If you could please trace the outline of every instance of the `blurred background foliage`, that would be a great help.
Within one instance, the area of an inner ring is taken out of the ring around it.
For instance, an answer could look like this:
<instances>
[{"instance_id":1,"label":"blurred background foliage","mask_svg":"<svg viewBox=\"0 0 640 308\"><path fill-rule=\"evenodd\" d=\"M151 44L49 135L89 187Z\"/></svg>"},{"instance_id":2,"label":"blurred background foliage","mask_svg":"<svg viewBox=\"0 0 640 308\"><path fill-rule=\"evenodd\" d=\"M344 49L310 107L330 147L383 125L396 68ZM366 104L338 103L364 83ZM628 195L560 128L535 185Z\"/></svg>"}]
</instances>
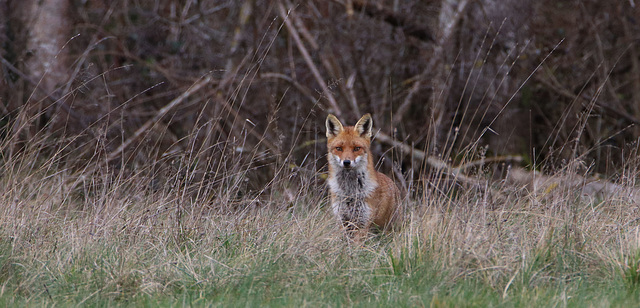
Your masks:
<instances>
[{"instance_id":1,"label":"blurred background foliage","mask_svg":"<svg viewBox=\"0 0 640 308\"><path fill-rule=\"evenodd\" d=\"M346 123L353 123L363 113L370 112L380 133L456 165L465 160L504 155L523 156L523 166L554 169L571 159L580 159L587 171L616 176L628 158L629 148L636 146L640 132L640 11L635 1L463 0L337 0L329 1L253 0L231 1L161 0L154 1L0 0L0 39L1 67L0 94L3 158L18 154L36 140L49 140L49 146L40 150L66 154L65 163L81 167L100 162L109 168L138 167L191 155L192 170L218 170L242 164L257 188L271 180L283 166L312 173L324 167L324 123L327 113L333 113ZM374 143L376 157L388 156L381 164L383 169L404 171L405 177L415 177L425 170L396 148L389 155L390 143Z\"/></svg>"}]
</instances>

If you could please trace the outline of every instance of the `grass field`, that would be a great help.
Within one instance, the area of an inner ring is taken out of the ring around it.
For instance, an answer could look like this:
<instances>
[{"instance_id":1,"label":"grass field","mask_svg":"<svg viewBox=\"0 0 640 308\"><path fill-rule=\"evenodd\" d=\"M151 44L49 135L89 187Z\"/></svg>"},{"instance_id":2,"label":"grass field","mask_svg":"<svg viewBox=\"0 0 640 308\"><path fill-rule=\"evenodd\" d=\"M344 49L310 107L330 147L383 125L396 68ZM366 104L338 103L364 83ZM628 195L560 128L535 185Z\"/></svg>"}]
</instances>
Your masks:
<instances>
[{"instance_id":1,"label":"grass field","mask_svg":"<svg viewBox=\"0 0 640 308\"><path fill-rule=\"evenodd\" d=\"M401 231L372 235L362 246L347 242L330 213L325 186L312 169L306 172L282 171L265 191L242 194L241 176L226 170L222 181L208 187L204 180L186 184L190 174L170 178L158 189L146 172L126 175L123 171L81 169L72 171L55 158L43 159L37 151L27 149L11 158L5 158L0 184L1 211L0 226L0 306L185 306L425 306L436 307L485 306L528 307L630 307L640 304L640 231L639 208L625 191L595 198L583 196L574 189L556 185L536 193L526 186L500 185L478 177L487 186L483 189L458 185L445 191L433 183L404 202L410 212ZM637 169L629 168L631 178L637 177Z\"/></svg>"}]
</instances>

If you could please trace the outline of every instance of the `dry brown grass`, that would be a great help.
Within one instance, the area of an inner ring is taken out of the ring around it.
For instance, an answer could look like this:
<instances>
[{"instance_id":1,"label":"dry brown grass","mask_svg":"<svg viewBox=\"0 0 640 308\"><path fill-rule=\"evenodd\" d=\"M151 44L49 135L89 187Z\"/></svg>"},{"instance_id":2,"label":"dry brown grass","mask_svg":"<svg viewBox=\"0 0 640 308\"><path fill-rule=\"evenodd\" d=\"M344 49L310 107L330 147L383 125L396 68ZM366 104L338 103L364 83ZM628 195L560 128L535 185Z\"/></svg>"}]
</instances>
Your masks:
<instances>
[{"instance_id":1,"label":"dry brown grass","mask_svg":"<svg viewBox=\"0 0 640 308\"><path fill-rule=\"evenodd\" d=\"M204 291L215 286L234 285L238 288L253 288L265 298L276 301L268 291L269 286L287 289L306 285L308 298L316 290L320 299L331 294L322 281L353 281L337 296L347 304L349 296L357 296L356 302L374 298L391 303L405 297L380 293L384 286L371 281L382 278L424 275L425 268L441 273L435 286L425 285L425 294L410 288L405 292L420 295L423 302L438 300L433 295L470 279L479 283L504 302L531 289L544 289L561 282L576 292L573 281L625 281L633 289L638 282L634 275L640 249L639 206L626 190L607 195L585 196L580 186L558 184L535 190L527 186L494 181L479 174L475 177L484 187L462 183L434 186L437 181L429 182L420 194L412 194L406 202L409 212L405 226L398 232L374 236L363 245L352 246L339 230L328 210L324 185L307 166L285 166L269 189L247 194L242 183L248 167L226 162L237 169L227 169L214 186L206 177L189 181L193 161L179 161L166 181L178 184L154 187L155 174L143 171L106 171L96 167L77 170L66 166L56 155L45 156L37 148L24 150L5 161L2 178L0 229L4 244L2 252L4 262L0 271L1 295L21 303L59 301L68 303L112 301L175 297L184 289ZM636 159L632 158L620 187L632 188L637 174ZM549 304L563 301L554 293L533 302ZM262 277L261 283L247 287L242 281L248 277ZM247 299L252 297L211 297L210 301ZM465 296L449 298L450 303L463 303ZM549 177L563 182L567 175L560 173ZM359 292L368 289L372 294L363 297Z\"/></svg>"}]
</instances>

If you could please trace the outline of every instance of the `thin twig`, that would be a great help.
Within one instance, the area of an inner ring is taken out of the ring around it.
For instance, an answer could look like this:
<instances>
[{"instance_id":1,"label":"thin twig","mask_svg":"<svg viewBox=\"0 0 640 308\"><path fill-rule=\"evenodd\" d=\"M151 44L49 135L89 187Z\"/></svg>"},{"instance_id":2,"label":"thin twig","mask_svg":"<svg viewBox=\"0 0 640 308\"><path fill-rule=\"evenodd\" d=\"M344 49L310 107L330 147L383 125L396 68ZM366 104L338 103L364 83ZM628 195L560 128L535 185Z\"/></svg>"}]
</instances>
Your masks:
<instances>
[{"instance_id":1,"label":"thin twig","mask_svg":"<svg viewBox=\"0 0 640 308\"><path fill-rule=\"evenodd\" d=\"M210 75L207 76L191 86L190 88L157 112L155 116L146 122L128 139L124 142L115 150L107 155L106 161L109 162L121 156L125 149L129 147L132 143L140 138L152 125L158 121L177 105L206 85L210 83L212 79Z\"/></svg>"},{"instance_id":2,"label":"thin twig","mask_svg":"<svg viewBox=\"0 0 640 308\"><path fill-rule=\"evenodd\" d=\"M399 141L395 140L388 135L382 132L378 132L375 138L381 142L396 147L400 148L402 153L411 153L411 158L416 160L423 161L428 165L433 168L444 173L452 176L456 179L466 183L481 187L485 186L480 181L468 176L464 175L459 168L453 167L441 159L437 157L428 154L421 150L414 148Z\"/></svg>"},{"instance_id":3,"label":"thin twig","mask_svg":"<svg viewBox=\"0 0 640 308\"><path fill-rule=\"evenodd\" d=\"M264 78L268 78L281 79L286 81L292 85L301 93L308 98L310 102L316 102L317 100L311 93L310 91L301 84L289 76L281 73L271 72L266 72L268 73L264 73L260 74L260 77Z\"/></svg>"},{"instance_id":4,"label":"thin twig","mask_svg":"<svg viewBox=\"0 0 640 308\"><path fill-rule=\"evenodd\" d=\"M322 89L323 93L327 99L336 116L340 117L342 112L337 103L326 83L320 73L317 67L314 63L309 53L303 43L297 31L292 22L288 17L287 11L281 1L279 1L278 5L281 17L284 19L285 25L295 42L307 65L311 71L313 75L316 80L320 85Z\"/></svg>"},{"instance_id":5,"label":"thin twig","mask_svg":"<svg viewBox=\"0 0 640 308\"><path fill-rule=\"evenodd\" d=\"M558 84L551 81L538 75L536 76L536 80L546 86L551 90L555 92L560 95L564 96L572 100L576 100L579 98L584 100L590 102L594 101L594 97L584 94L577 95ZM635 117L621 109L611 107L609 103L605 103L595 100L595 104L599 107L605 110L606 112L615 117L620 117L628 121L637 125L640 125L640 119Z\"/></svg>"},{"instance_id":6,"label":"thin twig","mask_svg":"<svg viewBox=\"0 0 640 308\"><path fill-rule=\"evenodd\" d=\"M337 83L339 88L350 104L353 111L356 115L361 115L353 89L353 82L356 74L353 74L346 83L341 80ZM295 24L298 31L310 46L313 51L319 51L319 45L310 33L298 15L295 11L290 11L289 15ZM340 67L330 60L335 57L327 57L323 52L319 52L320 61L328 73L335 79L341 79L344 74L340 71ZM287 7L293 7L290 2L285 0Z\"/></svg>"},{"instance_id":7,"label":"thin twig","mask_svg":"<svg viewBox=\"0 0 640 308\"><path fill-rule=\"evenodd\" d=\"M444 54L444 46L450 39L454 32L456 26L463 15L469 1L467 0L463 0L458 3L457 8L446 24L442 25L441 34L435 44L433 53L427 65L423 71L418 77L409 91L402 104L398 108L395 113L392 122L394 127L399 124L411 105L413 97L422 86L422 84L427 76L429 74L433 71L435 66L442 58Z\"/></svg>"}]
</instances>

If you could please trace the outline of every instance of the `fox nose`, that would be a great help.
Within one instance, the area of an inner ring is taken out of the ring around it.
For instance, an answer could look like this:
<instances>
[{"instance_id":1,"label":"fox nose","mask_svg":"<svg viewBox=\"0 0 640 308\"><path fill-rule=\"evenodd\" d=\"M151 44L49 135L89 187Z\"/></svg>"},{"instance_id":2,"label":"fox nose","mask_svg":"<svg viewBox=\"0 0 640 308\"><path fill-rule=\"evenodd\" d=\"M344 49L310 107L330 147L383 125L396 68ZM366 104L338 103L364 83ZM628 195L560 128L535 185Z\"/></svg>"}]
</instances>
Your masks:
<instances>
[{"instance_id":1,"label":"fox nose","mask_svg":"<svg viewBox=\"0 0 640 308\"><path fill-rule=\"evenodd\" d=\"M346 167L350 167L351 165L351 161L349 160L344 160L343 162L343 166Z\"/></svg>"}]
</instances>

